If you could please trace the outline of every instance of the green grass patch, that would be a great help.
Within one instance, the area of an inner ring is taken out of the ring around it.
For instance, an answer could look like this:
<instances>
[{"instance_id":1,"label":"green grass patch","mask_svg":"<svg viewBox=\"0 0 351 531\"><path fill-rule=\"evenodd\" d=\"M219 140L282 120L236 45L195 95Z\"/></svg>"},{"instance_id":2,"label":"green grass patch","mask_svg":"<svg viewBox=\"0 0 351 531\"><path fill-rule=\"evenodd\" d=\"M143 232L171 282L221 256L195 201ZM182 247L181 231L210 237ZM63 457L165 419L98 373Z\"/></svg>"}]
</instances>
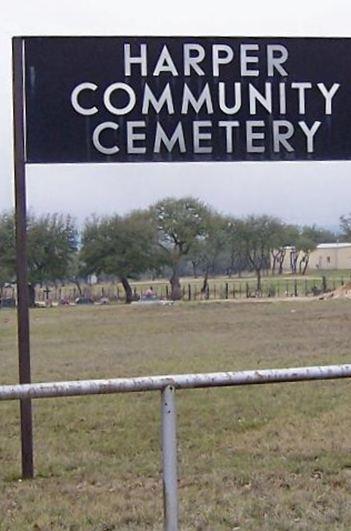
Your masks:
<instances>
[{"instance_id":1,"label":"green grass patch","mask_svg":"<svg viewBox=\"0 0 351 531\"><path fill-rule=\"evenodd\" d=\"M351 464L349 380L177 391L179 475L182 530L230 530L351 529ZM167 307L138 305L39 309L31 311L33 381L43 381L299 366L349 362L350 301L332 301L223 304L181 304ZM18 403L13 402L0 403L0 530L19 530L127 530L162 529L162 480L160 452L160 393L150 393L34 400L35 454L36 480L20 482L20 457ZM0 383L17 382L16 313L11 310L0 310Z\"/></svg>"}]
</instances>

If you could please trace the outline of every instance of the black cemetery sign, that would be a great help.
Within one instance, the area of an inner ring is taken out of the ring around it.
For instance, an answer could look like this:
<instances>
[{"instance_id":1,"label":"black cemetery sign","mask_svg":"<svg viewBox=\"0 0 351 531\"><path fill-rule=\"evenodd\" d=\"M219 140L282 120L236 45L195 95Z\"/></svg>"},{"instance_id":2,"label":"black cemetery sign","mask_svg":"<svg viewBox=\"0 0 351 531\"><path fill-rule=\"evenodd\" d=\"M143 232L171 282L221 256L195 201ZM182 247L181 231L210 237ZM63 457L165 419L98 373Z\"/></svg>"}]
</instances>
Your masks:
<instances>
[{"instance_id":1,"label":"black cemetery sign","mask_svg":"<svg viewBox=\"0 0 351 531\"><path fill-rule=\"evenodd\" d=\"M221 37L29 37L24 40L26 125L26 161L30 163L216 161L308 160L338 160L351 158L351 40L334 38L253 38Z\"/></svg>"}]
</instances>

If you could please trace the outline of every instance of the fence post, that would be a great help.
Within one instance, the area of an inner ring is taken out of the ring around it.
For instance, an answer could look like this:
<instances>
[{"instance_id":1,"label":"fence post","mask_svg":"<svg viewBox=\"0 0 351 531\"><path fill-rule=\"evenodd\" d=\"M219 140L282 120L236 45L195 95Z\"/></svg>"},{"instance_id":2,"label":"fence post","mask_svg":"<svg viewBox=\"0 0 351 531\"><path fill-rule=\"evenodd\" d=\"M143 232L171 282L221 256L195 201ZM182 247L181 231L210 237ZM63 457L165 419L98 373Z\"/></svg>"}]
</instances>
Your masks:
<instances>
[{"instance_id":1,"label":"fence post","mask_svg":"<svg viewBox=\"0 0 351 531\"><path fill-rule=\"evenodd\" d=\"M192 285L188 284L188 300L191 301L191 286Z\"/></svg>"},{"instance_id":2,"label":"fence post","mask_svg":"<svg viewBox=\"0 0 351 531\"><path fill-rule=\"evenodd\" d=\"M161 411L162 433L162 450L163 472L163 491L164 513L164 531L178 531L178 492L177 469L177 450L176 427L175 387L171 385L167 385L161 392Z\"/></svg>"},{"instance_id":3,"label":"fence post","mask_svg":"<svg viewBox=\"0 0 351 531\"><path fill-rule=\"evenodd\" d=\"M229 287L227 282L225 285L225 299L228 299L229 291Z\"/></svg>"}]
</instances>

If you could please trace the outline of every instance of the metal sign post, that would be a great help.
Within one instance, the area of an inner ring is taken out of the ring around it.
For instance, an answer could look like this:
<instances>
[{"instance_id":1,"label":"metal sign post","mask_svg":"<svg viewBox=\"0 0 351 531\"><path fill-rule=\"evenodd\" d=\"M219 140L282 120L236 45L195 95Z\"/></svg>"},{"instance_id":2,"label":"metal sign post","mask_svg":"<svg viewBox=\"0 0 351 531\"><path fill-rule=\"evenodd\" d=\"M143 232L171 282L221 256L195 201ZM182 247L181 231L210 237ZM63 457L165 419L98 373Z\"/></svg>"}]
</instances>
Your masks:
<instances>
[{"instance_id":1,"label":"metal sign post","mask_svg":"<svg viewBox=\"0 0 351 531\"><path fill-rule=\"evenodd\" d=\"M19 382L22 384L31 382L30 349L29 314L29 297L27 273L27 244L26 219L25 157L24 118L23 52L24 39L15 37L12 41L13 59L13 97L14 105L13 109L14 137L14 160L15 182L16 251L18 319ZM23 478L33 478L33 447L31 399L21 399L20 404L21 426L22 472Z\"/></svg>"}]
</instances>

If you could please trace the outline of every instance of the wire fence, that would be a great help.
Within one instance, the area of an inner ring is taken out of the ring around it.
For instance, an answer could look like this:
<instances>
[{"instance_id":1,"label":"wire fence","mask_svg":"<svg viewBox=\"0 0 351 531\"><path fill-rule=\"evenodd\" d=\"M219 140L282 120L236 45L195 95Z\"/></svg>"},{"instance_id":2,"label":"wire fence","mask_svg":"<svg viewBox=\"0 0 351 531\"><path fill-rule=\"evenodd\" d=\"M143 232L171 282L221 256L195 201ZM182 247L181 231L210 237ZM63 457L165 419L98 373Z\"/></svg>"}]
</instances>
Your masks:
<instances>
[{"instance_id":1,"label":"wire fence","mask_svg":"<svg viewBox=\"0 0 351 531\"><path fill-rule=\"evenodd\" d=\"M315 277L305 277L283 278L271 276L263 276L261 283L261 289L257 291L257 280L253 277L238 279L210 279L206 287L201 280L183 281L181 286L182 294L182 300L187 301L214 300L232 300L237 299L303 297L315 296L334 291L350 283L351 276L329 277L325 276ZM62 304L90 304L98 302L101 304L125 302L125 293L122 287L117 283L105 283L107 284L83 285L78 287L71 284L64 286L35 287L35 300L39 305ZM152 287L153 299L166 300L171 299L171 290L168 281L156 281L147 283L131 283L134 301L147 300L147 293ZM14 286L0 289L0 307L16 307L16 290Z\"/></svg>"}]
</instances>

